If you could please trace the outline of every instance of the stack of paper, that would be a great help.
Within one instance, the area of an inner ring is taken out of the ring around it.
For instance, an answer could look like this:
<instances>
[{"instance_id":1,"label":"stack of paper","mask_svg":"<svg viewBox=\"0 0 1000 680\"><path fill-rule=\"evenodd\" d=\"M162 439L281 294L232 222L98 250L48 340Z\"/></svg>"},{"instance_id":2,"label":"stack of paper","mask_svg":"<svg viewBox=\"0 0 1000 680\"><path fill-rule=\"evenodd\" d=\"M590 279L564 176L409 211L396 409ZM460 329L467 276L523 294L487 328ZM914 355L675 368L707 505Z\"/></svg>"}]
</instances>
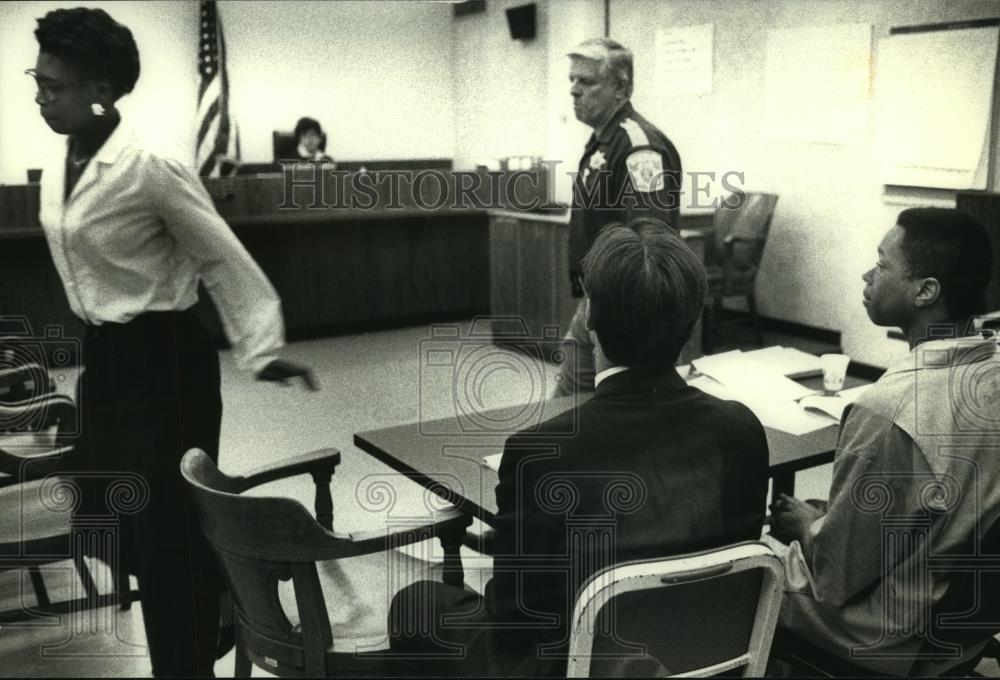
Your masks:
<instances>
[{"instance_id":1,"label":"stack of paper","mask_svg":"<svg viewBox=\"0 0 1000 680\"><path fill-rule=\"evenodd\" d=\"M819 357L797 349L779 346L774 346L743 353L743 356L770 367L780 372L787 377L793 379L818 375L822 375L822 364Z\"/></svg>"},{"instance_id":2,"label":"stack of paper","mask_svg":"<svg viewBox=\"0 0 1000 680\"><path fill-rule=\"evenodd\" d=\"M795 435L802 435L830 426L830 420L825 416L806 411L793 400L774 401L765 393L734 389L708 376L700 376L689 381L688 384L720 399L737 401L748 407L761 422L765 426Z\"/></svg>"},{"instance_id":3,"label":"stack of paper","mask_svg":"<svg viewBox=\"0 0 1000 680\"><path fill-rule=\"evenodd\" d=\"M797 355L806 354L780 348L769 348L763 352L743 352L736 350L694 360L693 365L701 375L687 382L693 386L719 398L738 401L749 407L765 426L796 435L802 435L831 426L830 417L808 411L797 403L805 398L813 398L817 391L805 387L786 377L783 373L789 369L793 374L807 369L810 362ZM781 357L789 357L790 367L781 364Z\"/></svg>"},{"instance_id":4,"label":"stack of paper","mask_svg":"<svg viewBox=\"0 0 1000 680\"><path fill-rule=\"evenodd\" d=\"M770 401L795 401L816 392L797 383L784 376L779 370L750 358L738 350L699 358L692 362L699 373L710 377L738 392L750 395L759 395Z\"/></svg>"},{"instance_id":5,"label":"stack of paper","mask_svg":"<svg viewBox=\"0 0 1000 680\"><path fill-rule=\"evenodd\" d=\"M859 396L872 385L867 384L838 392L836 395L828 396L813 395L805 397L799 401L800 406L805 409L819 411L830 416L838 422L842 420L845 409L856 401Z\"/></svg>"},{"instance_id":6,"label":"stack of paper","mask_svg":"<svg viewBox=\"0 0 1000 680\"><path fill-rule=\"evenodd\" d=\"M499 470L502 457L502 452L485 456L484 456L482 460L483 465L490 469L498 472Z\"/></svg>"}]
</instances>

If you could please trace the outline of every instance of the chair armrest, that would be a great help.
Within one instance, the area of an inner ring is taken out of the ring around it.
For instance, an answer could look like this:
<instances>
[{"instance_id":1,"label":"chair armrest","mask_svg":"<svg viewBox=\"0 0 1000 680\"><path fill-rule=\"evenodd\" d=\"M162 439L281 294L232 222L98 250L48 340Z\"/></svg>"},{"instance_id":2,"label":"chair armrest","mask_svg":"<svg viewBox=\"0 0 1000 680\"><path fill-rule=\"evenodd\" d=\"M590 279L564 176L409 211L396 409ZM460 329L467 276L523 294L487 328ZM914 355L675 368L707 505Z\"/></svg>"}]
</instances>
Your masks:
<instances>
[{"instance_id":1,"label":"chair armrest","mask_svg":"<svg viewBox=\"0 0 1000 680\"><path fill-rule=\"evenodd\" d=\"M468 527L472 521L472 517L455 509L436 513L430 523L417 527L413 527L398 531L383 531L356 533L350 534L344 548L348 555L387 551L436 536L440 541L444 554L443 572L442 576L444 583L461 588L465 580L460 551Z\"/></svg>"},{"instance_id":2,"label":"chair armrest","mask_svg":"<svg viewBox=\"0 0 1000 680\"><path fill-rule=\"evenodd\" d=\"M766 242L766 237L748 236L742 236L733 234L729 234L723 240L724 244L728 246L733 243L739 242L742 243L750 243L757 242L762 243Z\"/></svg>"},{"instance_id":3,"label":"chair armrest","mask_svg":"<svg viewBox=\"0 0 1000 680\"><path fill-rule=\"evenodd\" d=\"M32 454L22 454L12 453L0 447L0 472L9 475L14 478L14 484L41 478L47 475L58 471L58 467L63 455L69 453L73 447L67 446Z\"/></svg>"},{"instance_id":4,"label":"chair armrest","mask_svg":"<svg viewBox=\"0 0 1000 680\"><path fill-rule=\"evenodd\" d=\"M35 393L49 392L51 387L47 372L42 366L36 363L30 363L24 365L11 368L0 369L0 388L10 387L32 381L35 385Z\"/></svg>"},{"instance_id":5,"label":"chair armrest","mask_svg":"<svg viewBox=\"0 0 1000 680\"><path fill-rule=\"evenodd\" d=\"M714 238L715 232L714 228L696 229L691 229L683 228L679 230L679 236L685 241L689 240Z\"/></svg>"},{"instance_id":6,"label":"chair armrest","mask_svg":"<svg viewBox=\"0 0 1000 680\"><path fill-rule=\"evenodd\" d=\"M306 473L332 476L341 459L339 450L332 448L325 448L284 459L279 463L267 465L256 469L245 475L235 478L241 482L242 491L270 482Z\"/></svg>"},{"instance_id":7,"label":"chair armrest","mask_svg":"<svg viewBox=\"0 0 1000 680\"><path fill-rule=\"evenodd\" d=\"M456 509L451 509L438 512L433 515L430 522L416 527L410 527L397 531L378 530L363 532L351 532L345 536L357 550L362 550L360 554L377 551L386 550L403 545L424 540L430 537L460 530L462 535L473 520L470 516Z\"/></svg>"},{"instance_id":8,"label":"chair armrest","mask_svg":"<svg viewBox=\"0 0 1000 680\"><path fill-rule=\"evenodd\" d=\"M60 394L52 393L14 402L0 402L0 423L18 423L19 427L14 429L26 431L40 431L56 423L59 423L59 434L60 438L76 435L77 417L76 406L70 398Z\"/></svg>"}]
</instances>

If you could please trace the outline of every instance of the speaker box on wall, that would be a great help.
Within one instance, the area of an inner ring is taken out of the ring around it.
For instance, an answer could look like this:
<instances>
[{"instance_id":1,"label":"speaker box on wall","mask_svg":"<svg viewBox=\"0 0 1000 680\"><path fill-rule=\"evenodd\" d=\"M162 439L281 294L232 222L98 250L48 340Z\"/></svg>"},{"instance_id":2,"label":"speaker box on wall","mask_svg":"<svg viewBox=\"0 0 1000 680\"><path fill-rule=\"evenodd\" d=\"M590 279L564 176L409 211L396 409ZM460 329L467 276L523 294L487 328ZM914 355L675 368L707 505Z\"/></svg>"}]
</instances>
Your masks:
<instances>
[{"instance_id":1,"label":"speaker box on wall","mask_svg":"<svg viewBox=\"0 0 1000 680\"><path fill-rule=\"evenodd\" d=\"M486 0L466 0L463 2L459 2L453 5L453 17L461 17L485 12L486 8Z\"/></svg>"},{"instance_id":2,"label":"speaker box on wall","mask_svg":"<svg viewBox=\"0 0 1000 680\"><path fill-rule=\"evenodd\" d=\"M536 3L531 3L506 10L507 19L509 27L511 38L515 40L533 40L536 34Z\"/></svg>"}]
</instances>

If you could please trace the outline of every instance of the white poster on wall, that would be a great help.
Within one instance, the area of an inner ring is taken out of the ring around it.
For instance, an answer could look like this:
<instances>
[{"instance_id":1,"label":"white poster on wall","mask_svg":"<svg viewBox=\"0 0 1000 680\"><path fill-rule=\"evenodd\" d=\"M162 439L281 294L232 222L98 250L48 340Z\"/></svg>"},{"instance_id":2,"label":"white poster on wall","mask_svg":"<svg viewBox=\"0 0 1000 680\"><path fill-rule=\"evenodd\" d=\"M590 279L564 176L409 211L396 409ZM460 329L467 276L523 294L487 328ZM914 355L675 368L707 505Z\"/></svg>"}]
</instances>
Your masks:
<instances>
[{"instance_id":1,"label":"white poster on wall","mask_svg":"<svg viewBox=\"0 0 1000 680\"><path fill-rule=\"evenodd\" d=\"M871 26L867 24L841 24L773 30L768 33L766 55L765 112L769 137L781 141L847 145L863 143L867 138L871 93Z\"/></svg>"},{"instance_id":2,"label":"white poster on wall","mask_svg":"<svg viewBox=\"0 0 1000 680\"><path fill-rule=\"evenodd\" d=\"M712 23L699 25L658 29L655 37L656 75L657 91L660 96L696 95L712 94L713 89L713 67L714 27Z\"/></svg>"},{"instance_id":3,"label":"white poster on wall","mask_svg":"<svg viewBox=\"0 0 1000 680\"><path fill-rule=\"evenodd\" d=\"M882 180L885 184L950 189L985 189L988 175L989 138L998 35L998 26L896 34L880 42L876 99L876 138L882 163Z\"/></svg>"}]
</instances>

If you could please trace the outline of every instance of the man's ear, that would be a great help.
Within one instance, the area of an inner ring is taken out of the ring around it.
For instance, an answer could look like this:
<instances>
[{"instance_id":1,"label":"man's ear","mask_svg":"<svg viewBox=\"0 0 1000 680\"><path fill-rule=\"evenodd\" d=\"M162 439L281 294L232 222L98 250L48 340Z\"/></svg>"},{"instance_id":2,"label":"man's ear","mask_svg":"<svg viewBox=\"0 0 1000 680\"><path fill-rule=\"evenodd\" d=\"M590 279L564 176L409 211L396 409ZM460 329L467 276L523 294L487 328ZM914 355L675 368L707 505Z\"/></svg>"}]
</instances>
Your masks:
<instances>
[{"instance_id":1,"label":"man's ear","mask_svg":"<svg viewBox=\"0 0 1000 680\"><path fill-rule=\"evenodd\" d=\"M594 331L594 327L592 321L592 314L591 301L588 295L585 299L585 328L589 331Z\"/></svg>"},{"instance_id":2,"label":"man's ear","mask_svg":"<svg viewBox=\"0 0 1000 680\"><path fill-rule=\"evenodd\" d=\"M919 308L925 308L933 306L940 299L941 293L941 285L938 279L932 277L929 277L918 280L916 295L914 299L914 305Z\"/></svg>"}]
</instances>

